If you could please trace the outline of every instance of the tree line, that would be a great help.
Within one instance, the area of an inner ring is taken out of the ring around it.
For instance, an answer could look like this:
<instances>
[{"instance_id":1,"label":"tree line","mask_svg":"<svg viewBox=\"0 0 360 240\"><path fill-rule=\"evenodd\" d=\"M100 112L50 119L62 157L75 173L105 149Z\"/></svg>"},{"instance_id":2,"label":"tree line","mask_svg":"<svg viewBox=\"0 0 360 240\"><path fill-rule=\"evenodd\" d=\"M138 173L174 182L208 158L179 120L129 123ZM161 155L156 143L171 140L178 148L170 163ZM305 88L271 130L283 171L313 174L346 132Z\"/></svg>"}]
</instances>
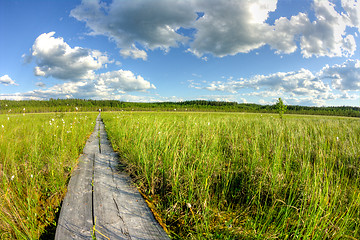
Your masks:
<instances>
[{"instance_id":1,"label":"tree line","mask_svg":"<svg viewBox=\"0 0 360 240\"><path fill-rule=\"evenodd\" d=\"M83 112L88 111L98 111L99 108L103 111L175 111L191 111L236 112L270 113L277 113L277 105L263 105L247 103L227 102L217 101L197 100L178 102L154 102L148 103L132 102L128 102L113 100L70 99L50 99L48 100L23 100L19 101L9 100L0 100L0 114L20 113L29 112L35 113L44 112L74 112L79 111ZM292 105L286 105L286 114L326 115L335 116L360 117L360 107L342 106L319 107L315 107Z\"/></svg>"}]
</instances>

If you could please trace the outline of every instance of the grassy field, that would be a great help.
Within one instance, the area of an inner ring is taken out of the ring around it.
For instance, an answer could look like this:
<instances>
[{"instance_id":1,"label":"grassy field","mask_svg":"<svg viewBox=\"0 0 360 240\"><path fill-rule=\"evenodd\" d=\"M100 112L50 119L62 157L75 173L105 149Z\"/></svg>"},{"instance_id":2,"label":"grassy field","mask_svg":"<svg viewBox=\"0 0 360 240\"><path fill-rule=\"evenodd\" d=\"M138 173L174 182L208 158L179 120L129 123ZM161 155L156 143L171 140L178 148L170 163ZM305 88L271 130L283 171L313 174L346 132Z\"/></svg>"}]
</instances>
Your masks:
<instances>
[{"instance_id":1,"label":"grassy field","mask_svg":"<svg viewBox=\"0 0 360 240\"><path fill-rule=\"evenodd\" d=\"M359 119L328 117L285 116L282 122L277 115L266 114L216 113L166 113L125 112L121 113L102 113L109 138L138 185L166 224L172 237L194 239L326 239L360 239L360 124Z\"/></svg>"},{"instance_id":2,"label":"grassy field","mask_svg":"<svg viewBox=\"0 0 360 240\"><path fill-rule=\"evenodd\" d=\"M54 218L66 190L66 185L71 171L76 164L77 159L83 148L87 138L93 130L97 113L72 113L68 114L60 113L50 113L48 114L18 114L0 115L0 239L38 239L45 232L45 228L55 224Z\"/></svg>"}]
</instances>

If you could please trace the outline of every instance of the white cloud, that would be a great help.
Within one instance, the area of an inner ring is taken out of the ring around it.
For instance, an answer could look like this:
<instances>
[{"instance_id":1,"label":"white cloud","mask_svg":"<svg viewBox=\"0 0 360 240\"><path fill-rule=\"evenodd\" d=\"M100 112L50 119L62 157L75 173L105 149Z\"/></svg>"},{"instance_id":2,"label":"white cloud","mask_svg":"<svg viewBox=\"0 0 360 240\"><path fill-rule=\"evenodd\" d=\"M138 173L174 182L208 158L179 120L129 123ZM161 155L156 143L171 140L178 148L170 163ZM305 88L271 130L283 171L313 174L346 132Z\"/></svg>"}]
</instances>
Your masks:
<instances>
[{"instance_id":1,"label":"white cloud","mask_svg":"<svg viewBox=\"0 0 360 240\"><path fill-rule=\"evenodd\" d=\"M147 60L147 53L143 50L141 50L137 49L134 45L130 48L125 48L120 50L120 54L125 58L130 57L134 59L138 59Z\"/></svg>"},{"instance_id":2,"label":"white cloud","mask_svg":"<svg viewBox=\"0 0 360 240\"><path fill-rule=\"evenodd\" d=\"M332 86L334 89L343 90L355 90L359 91L360 89L360 60L350 60L352 59L348 60L342 64L338 64L331 67L329 66L325 66L321 71L321 77L323 78L327 78L332 79Z\"/></svg>"},{"instance_id":3,"label":"white cloud","mask_svg":"<svg viewBox=\"0 0 360 240\"><path fill-rule=\"evenodd\" d=\"M241 102L244 103L248 103L248 102L245 98L241 98Z\"/></svg>"},{"instance_id":4,"label":"white cloud","mask_svg":"<svg viewBox=\"0 0 360 240\"><path fill-rule=\"evenodd\" d=\"M37 66L34 69L34 74L37 76L47 77L52 76L59 79L65 80L78 81L84 79L94 79L95 75L94 71L102 68L104 64L111 62L106 55L96 50L92 50L79 47L71 48L60 36L59 38L53 37L55 32L41 34L35 41L32 47L31 52L32 59L36 61Z\"/></svg>"},{"instance_id":5,"label":"white cloud","mask_svg":"<svg viewBox=\"0 0 360 240\"><path fill-rule=\"evenodd\" d=\"M327 0L314 0L313 8L315 19L311 22L307 13L299 13L289 18L281 17L271 25L266 22L270 12L276 11L278 0L252 0L176 0L172 1L162 0L154 1L140 0L136 1L124 0L114 0L109 4L102 2L83 0L81 4L71 11L71 16L86 23L90 30L92 35L104 35L116 42L122 56L147 60L147 50L162 49L166 51L181 44L188 44L188 51L202 58L206 53L219 57L248 52L268 44L278 53L294 53L298 48L298 44L304 57L323 56L335 57L342 56L352 56L356 49L356 43L354 37L346 32L346 27L354 27L360 29L360 2L353 0L342 0L341 2L344 12L337 12L335 4ZM185 36L179 33L179 28L194 29L195 35Z\"/></svg>"},{"instance_id":6,"label":"white cloud","mask_svg":"<svg viewBox=\"0 0 360 240\"><path fill-rule=\"evenodd\" d=\"M154 85L147 81L140 75L137 76L130 71L120 70L95 75L94 79L88 80L70 81L52 86L47 88L45 84L39 81L36 85L42 88L24 93L19 93L11 95L0 95L0 98L17 99L38 99L61 98L99 99L119 99L125 96L130 96L128 92L140 91L145 92L146 90L155 89Z\"/></svg>"},{"instance_id":7,"label":"white cloud","mask_svg":"<svg viewBox=\"0 0 360 240\"><path fill-rule=\"evenodd\" d=\"M8 75L4 75L0 77L0 84L2 84L6 86L9 85L17 85L13 79L11 79Z\"/></svg>"},{"instance_id":8,"label":"white cloud","mask_svg":"<svg viewBox=\"0 0 360 240\"><path fill-rule=\"evenodd\" d=\"M25 93L23 98L36 97L41 99L54 98L81 98L104 99L116 99L127 92L140 91L144 92L151 89L156 89L154 85L147 81L140 75L137 76L130 71L123 70L111 71L99 74L96 74L96 70L107 66L107 63L112 63L106 55L96 50L85 49L80 47L71 48L62 38L57 38L53 37L55 32L41 34L36 40L31 50L32 59L36 60L37 65L34 69L35 75L46 77L51 76L65 81L65 83L55 85L47 88L43 82L36 83L36 86L41 87L40 89ZM18 98L22 95L19 94L14 96ZM118 61L117 64L122 64Z\"/></svg>"},{"instance_id":9,"label":"white cloud","mask_svg":"<svg viewBox=\"0 0 360 240\"><path fill-rule=\"evenodd\" d=\"M114 91L118 90L127 92L128 91L142 91L150 89L156 89L156 87L152 84L144 79L144 78L140 76L135 76L131 71L117 70L119 71L114 71L100 74L97 80L97 84L105 88L110 89Z\"/></svg>"},{"instance_id":10,"label":"white cloud","mask_svg":"<svg viewBox=\"0 0 360 240\"><path fill-rule=\"evenodd\" d=\"M258 48L265 44L264 32L269 30L264 22L268 18L268 14L276 9L277 0L262 1L258 0L254 1L233 1L223 0L220 4L218 0L201 0L197 1L198 8L205 14L193 24L197 30L194 41L191 44L189 51L200 57L204 54L209 53L219 57L223 57L227 55L234 55L238 53L245 53Z\"/></svg>"},{"instance_id":11,"label":"white cloud","mask_svg":"<svg viewBox=\"0 0 360 240\"><path fill-rule=\"evenodd\" d=\"M355 100L360 98L359 94L349 94L348 92L344 92L344 94L339 98L349 100Z\"/></svg>"},{"instance_id":12,"label":"white cloud","mask_svg":"<svg viewBox=\"0 0 360 240\"><path fill-rule=\"evenodd\" d=\"M354 100L358 98L358 94L350 93L348 91L360 91L360 60L348 60L342 64L331 66L326 66L321 70L315 74L306 69L300 69L299 71L287 72L279 72L267 75L256 75L250 78L240 78L236 80L230 78L226 80L200 83L193 80L189 81L189 87L196 89L203 89L211 91L216 91L227 92L244 96L268 98L274 98L280 96L284 96L289 99L289 102L293 104L318 105L325 105L326 101L340 99ZM338 89L343 93L333 93ZM331 85L327 83L331 79Z\"/></svg>"},{"instance_id":13,"label":"white cloud","mask_svg":"<svg viewBox=\"0 0 360 240\"><path fill-rule=\"evenodd\" d=\"M46 100L50 98L61 98L65 99L68 98L72 98L75 96L72 94L66 94L56 90L55 88L51 90L43 91L44 90L32 91L24 93L4 94L0 94L0 100ZM91 99L111 100L116 100L130 102L154 102L171 101L175 101L179 98L169 98L149 96L141 96L126 94L119 94L117 95L109 95L101 97L102 96L91 97ZM78 98L89 99L88 95L74 95Z\"/></svg>"},{"instance_id":14,"label":"white cloud","mask_svg":"<svg viewBox=\"0 0 360 240\"><path fill-rule=\"evenodd\" d=\"M144 48L152 50L158 48L167 50L171 47L177 47L179 43L185 43L188 38L176 32L181 27L187 27L196 19L197 15L191 7L191 1L185 0L180 0L170 1L166 0L148 1L115 1L108 5L103 2L91 1L82 1L81 5L72 10L70 15L80 21L84 21L91 30L91 35L104 35L115 41L118 47L122 49L121 54L128 57L146 59L146 52L137 48L134 43L140 43Z\"/></svg>"},{"instance_id":15,"label":"white cloud","mask_svg":"<svg viewBox=\"0 0 360 240\"><path fill-rule=\"evenodd\" d=\"M46 87L46 84L42 82L37 82L35 85L42 88Z\"/></svg>"},{"instance_id":16,"label":"white cloud","mask_svg":"<svg viewBox=\"0 0 360 240\"><path fill-rule=\"evenodd\" d=\"M327 92L331 90L329 85L326 85L323 81L319 79L308 70L302 69L296 72L280 72L268 75L255 75L254 77L247 79L241 78L237 80L219 81L215 81L210 83L206 86L201 87L200 84L193 82L189 86L200 89L205 89L211 91L226 91L231 93L235 93L241 89L246 88L252 88L258 90L264 88L271 89L266 92L267 94L282 91L280 92L292 93L296 95L301 95L318 94Z\"/></svg>"},{"instance_id":17,"label":"white cloud","mask_svg":"<svg viewBox=\"0 0 360 240\"><path fill-rule=\"evenodd\" d=\"M37 96L34 96L30 93L16 93L12 94L0 94L0 100L32 100L40 100L42 99Z\"/></svg>"},{"instance_id":18,"label":"white cloud","mask_svg":"<svg viewBox=\"0 0 360 240\"><path fill-rule=\"evenodd\" d=\"M201 100L214 101L231 102L235 102L237 101L237 97L234 95L202 95L195 99L197 100ZM241 100L245 100L246 101L245 99L241 99Z\"/></svg>"},{"instance_id":19,"label":"white cloud","mask_svg":"<svg viewBox=\"0 0 360 240\"><path fill-rule=\"evenodd\" d=\"M263 99L260 99L258 102L259 104L264 105L272 105L276 102L274 101L267 101Z\"/></svg>"},{"instance_id":20,"label":"white cloud","mask_svg":"<svg viewBox=\"0 0 360 240\"><path fill-rule=\"evenodd\" d=\"M349 26L358 28L358 31L360 31L360 1L356 0L342 0L341 3L341 4L343 8L346 12L346 14L351 24Z\"/></svg>"},{"instance_id":21,"label":"white cloud","mask_svg":"<svg viewBox=\"0 0 360 240\"><path fill-rule=\"evenodd\" d=\"M347 26L350 24L346 16L335 11L335 4L322 0L314 0L314 9L317 20L309 24L305 24L305 28L301 30L302 35L300 43L303 55L306 57L317 56L328 56L333 57L346 56L350 56L354 54L356 47L355 41L353 35L346 35L345 31Z\"/></svg>"}]
</instances>

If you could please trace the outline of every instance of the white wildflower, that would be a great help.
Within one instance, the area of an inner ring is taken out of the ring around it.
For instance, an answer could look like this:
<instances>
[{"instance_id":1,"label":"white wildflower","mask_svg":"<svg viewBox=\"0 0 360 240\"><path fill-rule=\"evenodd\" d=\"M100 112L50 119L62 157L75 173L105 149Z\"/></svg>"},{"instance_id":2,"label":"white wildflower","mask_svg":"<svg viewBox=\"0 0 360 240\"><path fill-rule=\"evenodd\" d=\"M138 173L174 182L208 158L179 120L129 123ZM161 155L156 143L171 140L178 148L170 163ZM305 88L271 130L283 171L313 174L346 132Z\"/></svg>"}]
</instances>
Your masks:
<instances>
[{"instance_id":1,"label":"white wildflower","mask_svg":"<svg viewBox=\"0 0 360 240\"><path fill-rule=\"evenodd\" d=\"M3 129L4 127L4 125L0 125L2 126Z\"/></svg>"},{"instance_id":2,"label":"white wildflower","mask_svg":"<svg viewBox=\"0 0 360 240\"><path fill-rule=\"evenodd\" d=\"M336 137L336 140L339 141L339 137Z\"/></svg>"},{"instance_id":3,"label":"white wildflower","mask_svg":"<svg viewBox=\"0 0 360 240\"><path fill-rule=\"evenodd\" d=\"M33 178L33 174L31 174L30 177Z\"/></svg>"},{"instance_id":4,"label":"white wildflower","mask_svg":"<svg viewBox=\"0 0 360 240\"><path fill-rule=\"evenodd\" d=\"M190 203L186 203L187 207L190 208L192 207Z\"/></svg>"},{"instance_id":5,"label":"white wildflower","mask_svg":"<svg viewBox=\"0 0 360 240\"><path fill-rule=\"evenodd\" d=\"M15 177L13 174L11 177L11 182Z\"/></svg>"}]
</instances>

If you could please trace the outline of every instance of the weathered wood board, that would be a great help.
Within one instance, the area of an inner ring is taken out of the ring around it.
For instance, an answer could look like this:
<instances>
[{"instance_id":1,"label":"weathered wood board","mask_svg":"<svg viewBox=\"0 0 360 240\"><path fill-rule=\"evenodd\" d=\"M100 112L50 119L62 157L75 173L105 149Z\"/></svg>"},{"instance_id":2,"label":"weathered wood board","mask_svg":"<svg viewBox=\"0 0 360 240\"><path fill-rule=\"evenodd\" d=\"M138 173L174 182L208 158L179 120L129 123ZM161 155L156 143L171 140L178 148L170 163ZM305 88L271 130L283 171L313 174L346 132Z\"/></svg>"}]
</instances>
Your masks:
<instances>
[{"instance_id":1,"label":"weathered wood board","mask_svg":"<svg viewBox=\"0 0 360 240\"><path fill-rule=\"evenodd\" d=\"M63 203L58 223L55 239L91 239L93 233L97 239L169 239L166 233L158 223L137 189L133 185L129 176L125 173L118 170L117 165L119 164L118 155L114 153L108 138L99 114L95 128L84 149L84 154L80 157L78 166L74 171L69 182L68 191Z\"/></svg>"},{"instance_id":2,"label":"weathered wood board","mask_svg":"<svg viewBox=\"0 0 360 240\"><path fill-rule=\"evenodd\" d=\"M92 178L94 155L92 156L82 155L79 160L79 164L73 173L70 180L66 196L63 202L57 227L55 239L91 239L91 231L93 226L92 213Z\"/></svg>"}]
</instances>

